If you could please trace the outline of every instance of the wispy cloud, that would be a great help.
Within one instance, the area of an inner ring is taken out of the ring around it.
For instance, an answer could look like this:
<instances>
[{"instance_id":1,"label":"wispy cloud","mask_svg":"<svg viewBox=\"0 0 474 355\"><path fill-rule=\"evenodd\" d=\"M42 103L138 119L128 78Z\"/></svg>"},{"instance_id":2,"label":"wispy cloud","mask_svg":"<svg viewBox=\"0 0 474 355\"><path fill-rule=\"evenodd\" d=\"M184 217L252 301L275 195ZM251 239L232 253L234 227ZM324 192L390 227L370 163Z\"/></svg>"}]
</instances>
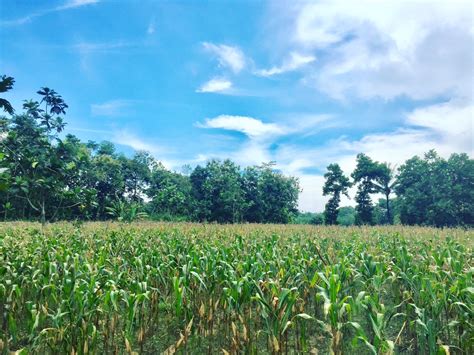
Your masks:
<instances>
[{"instance_id":1,"label":"wispy cloud","mask_svg":"<svg viewBox=\"0 0 474 355\"><path fill-rule=\"evenodd\" d=\"M222 129L240 132L251 138L258 138L284 134L283 128L276 124L272 123L265 123L258 119L251 117L226 115L222 115L210 119L206 119L204 123L197 123L196 125L201 128L205 128Z\"/></svg>"},{"instance_id":2,"label":"wispy cloud","mask_svg":"<svg viewBox=\"0 0 474 355\"><path fill-rule=\"evenodd\" d=\"M297 118L291 117L284 120L280 123L268 123L256 118L243 116L221 115L214 118L208 118L202 123L196 123L196 127L205 128L221 129L240 132L252 139L263 139L267 140L282 136L294 134L309 134L313 133L318 129L330 128L332 125L325 123L333 118L331 115L324 115L298 114Z\"/></svg>"},{"instance_id":3,"label":"wispy cloud","mask_svg":"<svg viewBox=\"0 0 474 355\"><path fill-rule=\"evenodd\" d=\"M56 8L56 10L63 10L75 8L87 5L95 4L99 2L101 0L69 0L63 5Z\"/></svg>"},{"instance_id":4,"label":"wispy cloud","mask_svg":"<svg viewBox=\"0 0 474 355\"><path fill-rule=\"evenodd\" d=\"M101 0L70 0L59 6L55 7L37 11L16 19L10 20L4 20L0 21L0 25L5 26L16 26L24 24L30 22L34 19L51 13L77 8L84 6L98 3Z\"/></svg>"},{"instance_id":5,"label":"wispy cloud","mask_svg":"<svg viewBox=\"0 0 474 355\"><path fill-rule=\"evenodd\" d=\"M125 115L130 112L130 107L137 101L131 100L118 99L116 100L112 100L101 103L91 105L91 114L94 116L105 116L110 117L121 116Z\"/></svg>"},{"instance_id":6,"label":"wispy cloud","mask_svg":"<svg viewBox=\"0 0 474 355\"><path fill-rule=\"evenodd\" d=\"M196 92L203 93L221 93L229 90L232 86L232 82L227 79L223 78L213 78L207 82L202 85L201 87L196 90Z\"/></svg>"},{"instance_id":7,"label":"wispy cloud","mask_svg":"<svg viewBox=\"0 0 474 355\"><path fill-rule=\"evenodd\" d=\"M82 132L98 134L110 134L110 132L109 130L97 129L84 128L76 127L69 127L68 125L68 130L74 131L77 132Z\"/></svg>"},{"instance_id":8,"label":"wispy cloud","mask_svg":"<svg viewBox=\"0 0 474 355\"><path fill-rule=\"evenodd\" d=\"M165 153L169 151L167 148L155 143L147 142L142 139L134 134L124 130L114 132L112 139L113 142L122 145L127 146L137 151L146 151L153 154L161 154Z\"/></svg>"},{"instance_id":9,"label":"wispy cloud","mask_svg":"<svg viewBox=\"0 0 474 355\"><path fill-rule=\"evenodd\" d=\"M305 55L295 52L291 52L289 58L285 60L281 66L274 66L269 69L263 69L255 71L256 76L257 75L266 77L281 74L287 72L296 70L302 67L315 61L316 57L312 55Z\"/></svg>"},{"instance_id":10,"label":"wispy cloud","mask_svg":"<svg viewBox=\"0 0 474 355\"><path fill-rule=\"evenodd\" d=\"M123 48L132 47L140 45L140 43L135 42L119 41L114 42L80 42L72 45L71 47L72 49L84 54L91 53L103 52L107 52Z\"/></svg>"},{"instance_id":11,"label":"wispy cloud","mask_svg":"<svg viewBox=\"0 0 474 355\"><path fill-rule=\"evenodd\" d=\"M221 44L216 44L205 42L201 45L203 45L204 49L216 56L220 66L225 68L229 68L235 73L240 72L245 66L245 57L242 51L238 47Z\"/></svg>"}]
</instances>

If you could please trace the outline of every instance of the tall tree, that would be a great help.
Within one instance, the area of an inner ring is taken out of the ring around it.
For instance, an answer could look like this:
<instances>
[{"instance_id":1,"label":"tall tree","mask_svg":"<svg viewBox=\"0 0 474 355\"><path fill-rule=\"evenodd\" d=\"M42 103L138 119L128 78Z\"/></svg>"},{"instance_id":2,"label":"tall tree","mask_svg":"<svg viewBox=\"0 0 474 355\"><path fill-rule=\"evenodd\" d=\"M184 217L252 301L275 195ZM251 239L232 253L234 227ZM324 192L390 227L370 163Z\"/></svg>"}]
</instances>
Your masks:
<instances>
[{"instance_id":1,"label":"tall tree","mask_svg":"<svg viewBox=\"0 0 474 355\"><path fill-rule=\"evenodd\" d=\"M23 199L36 213L40 214L41 221L45 223L48 204L53 201L58 192L64 190L64 161L58 156L56 147L52 144L52 140L59 141L58 135L63 129L65 125L60 114L65 114L66 104L54 90L43 88L37 93L43 96L41 101L26 101L23 106L25 112L21 114L16 114L8 121L7 128L8 135L2 142L6 160L9 164L12 178L11 185L11 192L16 198ZM44 110L40 107L44 102Z\"/></svg>"},{"instance_id":2,"label":"tall tree","mask_svg":"<svg viewBox=\"0 0 474 355\"><path fill-rule=\"evenodd\" d=\"M370 194L377 192L374 182L378 175L378 166L371 158L364 154L361 153L357 155L357 163L356 168L351 175L355 183L359 184L355 199L357 203L356 209L357 213L356 218L356 224L373 224L373 206Z\"/></svg>"},{"instance_id":3,"label":"tall tree","mask_svg":"<svg viewBox=\"0 0 474 355\"><path fill-rule=\"evenodd\" d=\"M393 224L393 218L390 200L390 196L392 192L394 184L394 175L393 170L388 163L379 163L375 162L375 177L373 183L376 192L383 194L385 198L385 218L387 224Z\"/></svg>"},{"instance_id":4,"label":"tall tree","mask_svg":"<svg viewBox=\"0 0 474 355\"><path fill-rule=\"evenodd\" d=\"M327 171L324 176L326 181L323 187L323 196L332 195L332 196L326 204L324 213L325 223L330 225L337 224L338 211L341 195L342 194L349 198L348 192L348 188L352 186L348 178L344 175L342 170L338 164L331 164L327 167Z\"/></svg>"}]
</instances>

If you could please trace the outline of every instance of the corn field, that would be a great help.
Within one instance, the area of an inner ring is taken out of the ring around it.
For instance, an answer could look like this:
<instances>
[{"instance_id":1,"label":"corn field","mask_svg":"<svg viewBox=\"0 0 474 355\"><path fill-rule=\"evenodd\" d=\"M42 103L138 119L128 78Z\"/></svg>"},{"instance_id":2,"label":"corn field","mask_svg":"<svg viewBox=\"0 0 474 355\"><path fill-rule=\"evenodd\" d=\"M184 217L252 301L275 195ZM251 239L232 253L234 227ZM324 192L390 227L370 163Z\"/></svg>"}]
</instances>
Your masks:
<instances>
[{"instance_id":1,"label":"corn field","mask_svg":"<svg viewBox=\"0 0 474 355\"><path fill-rule=\"evenodd\" d=\"M0 225L0 354L37 354L298 354L302 353L323 354L474 354L474 264L473 251L474 233L468 230L395 227L377 227L357 228L263 225L133 224L54 224L44 227L30 223L12 223Z\"/></svg>"}]
</instances>

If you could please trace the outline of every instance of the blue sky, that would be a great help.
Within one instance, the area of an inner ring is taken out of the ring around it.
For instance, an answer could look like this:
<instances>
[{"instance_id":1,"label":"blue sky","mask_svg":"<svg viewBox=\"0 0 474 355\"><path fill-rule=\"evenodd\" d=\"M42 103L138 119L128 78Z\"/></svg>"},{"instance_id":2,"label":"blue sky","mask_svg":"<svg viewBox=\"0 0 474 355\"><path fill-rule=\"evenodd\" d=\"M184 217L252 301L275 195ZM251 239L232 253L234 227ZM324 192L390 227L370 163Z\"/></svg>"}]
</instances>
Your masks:
<instances>
[{"instance_id":1,"label":"blue sky","mask_svg":"<svg viewBox=\"0 0 474 355\"><path fill-rule=\"evenodd\" d=\"M357 152L364 152L377 160L399 164L408 158L433 148L445 156L453 152L466 152L473 156L473 96L474 8L469 1L321 1L309 2L221 1L151 1L73 0L41 1L1 0L0 5L0 71L17 79L14 90L6 96L19 109L22 100L32 98L39 87L48 86L59 92L69 105L66 131L86 140L111 140L128 155L138 149L148 150L171 169L179 171L184 164L202 164L210 158L230 158L243 166L274 161L282 172L299 177L302 189L300 208L307 211L321 211L326 201L321 192L325 166L337 161L348 175L353 170Z\"/></svg>"}]
</instances>

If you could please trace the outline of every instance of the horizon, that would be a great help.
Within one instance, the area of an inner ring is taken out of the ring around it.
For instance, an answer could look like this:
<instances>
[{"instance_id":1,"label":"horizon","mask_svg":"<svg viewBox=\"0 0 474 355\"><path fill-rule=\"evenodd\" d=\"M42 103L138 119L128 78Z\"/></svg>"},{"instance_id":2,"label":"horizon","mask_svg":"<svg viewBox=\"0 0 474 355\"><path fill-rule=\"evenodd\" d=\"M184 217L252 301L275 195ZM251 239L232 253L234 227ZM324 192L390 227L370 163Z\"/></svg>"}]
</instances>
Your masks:
<instances>
[{"instance_id":1,"label":"horizon","mask_svg":"<svg viewBox=\"0 0 474 355\"><path fill-rule=\"evenodd\" d=\"M340 1L283 3L257 2L146 2L140 3L91 0L51 1L36 3L7 0L0 3L0 61L3 73L16 78L14 89L3 96L19 111L23 100L36 98L36 92L42 85L56 90L69 105L66 130L83 140L112 141L125 155L137 150L147 150L168 168L177 171L185 164L195 166L213 158L233 160L242 167L273 161L284 174L299 177L302 190L298 206L302 211L321 212L328 198L321 196L326 166L338 162L347 176L355 168L357 153L365 153L375 160L399 165L407 159L434 149L442 156L464 152L473 157L473 143L474 5L467 1L445 2L381 2L365 1L356 5ZM354 204L344 198L341 206Z\"/></svg>"}]
</instances>

